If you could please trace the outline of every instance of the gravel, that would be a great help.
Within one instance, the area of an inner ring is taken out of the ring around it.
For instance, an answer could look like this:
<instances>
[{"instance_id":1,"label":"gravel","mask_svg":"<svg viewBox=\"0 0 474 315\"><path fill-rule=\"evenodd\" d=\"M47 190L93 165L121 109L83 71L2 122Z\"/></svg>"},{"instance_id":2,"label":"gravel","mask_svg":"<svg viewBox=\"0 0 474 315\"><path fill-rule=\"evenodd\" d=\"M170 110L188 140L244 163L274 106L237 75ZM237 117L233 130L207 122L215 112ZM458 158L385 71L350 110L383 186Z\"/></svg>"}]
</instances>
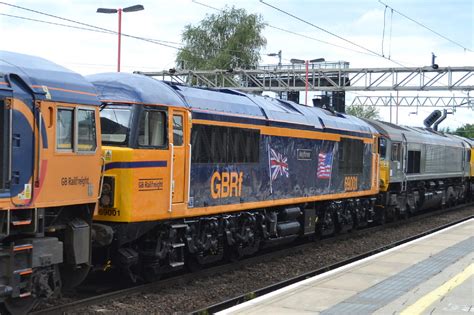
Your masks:
<instances>
[{"instance_id":1,"label":"gravel","mask_svg":"<svg viewBox=\"0 0 474 315\"><path fill-rule=\"evenodd\" d=\"M331 242L316 242L310 250L298 251L282 257L242 268L228 273L195 280L185 284L176 285L144 294L135 294L122 299L110 300L106 303L72 311L66 314L129 314L133 313L138 314L148 313L161 314L182 314L191 312L284 280L332 264L409 237L468 216L474 214L474 208L470 208L447 213L424 220L416 220L404 225L389 227L384 230Z\"/></svg>"}]
</instances>

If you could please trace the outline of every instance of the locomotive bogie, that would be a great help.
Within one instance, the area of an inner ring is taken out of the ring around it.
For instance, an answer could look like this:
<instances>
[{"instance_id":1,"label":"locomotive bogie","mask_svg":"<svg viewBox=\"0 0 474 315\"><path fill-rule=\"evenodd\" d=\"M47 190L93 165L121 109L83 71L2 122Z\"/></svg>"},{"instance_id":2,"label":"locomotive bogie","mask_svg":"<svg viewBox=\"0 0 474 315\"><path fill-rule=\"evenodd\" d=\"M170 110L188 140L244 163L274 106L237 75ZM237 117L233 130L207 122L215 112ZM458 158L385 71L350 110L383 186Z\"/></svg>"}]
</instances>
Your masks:
<instances>
[{"instance_id":1,"label":"locomotive bogie","mask_svg":"<svg viewBox=\"0 0 474 315\"><path fill-rule=\"evenodd\" d=\"M152 222L120 223L112 225L114 229L115 245L120 247L117 251L104 251L101 246L96 249L96 269L101 270L112 267L118 269L125 274L133 281L152 281L160 278L162 274L187 267L191 270L226 259L236 259L255 254L258 250L290 242L298 238L305 237L309 238L324 237L368 226L376 221L375 198L354 198L323 202L314 202L283 207L275 207L208 216Z\"/></svg>"}]
</instances>

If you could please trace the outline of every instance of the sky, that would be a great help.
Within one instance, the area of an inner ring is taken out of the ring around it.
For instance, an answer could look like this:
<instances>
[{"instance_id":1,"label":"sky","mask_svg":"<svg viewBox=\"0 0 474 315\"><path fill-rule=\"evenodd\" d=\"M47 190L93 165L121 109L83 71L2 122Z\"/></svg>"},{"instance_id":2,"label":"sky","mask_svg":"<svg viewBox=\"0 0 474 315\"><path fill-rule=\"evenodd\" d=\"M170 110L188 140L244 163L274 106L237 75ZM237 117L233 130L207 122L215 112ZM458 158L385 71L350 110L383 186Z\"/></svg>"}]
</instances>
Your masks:
<instances>
[{"instance_id":1,"label":"sky","mask_svg":"<svg viewBox=\"0 0 474 315\"><path fill-rule=\"evenodd\" d=\"M316 27L322 28L366 48L386 56L407 67L427 66L431 64L431 52L435 53L438 66L474 66L474 0L382 0L389 6L446 37L446 39L418 25L388 8L377 0L264 0L268 3L314 25L308 25L276 10L258 0L126 0L93 1L89 0L29 0L19 1L0 1L0 49L39 56L50 60L85 75L94 73L115 71L117 59L117 35L83 30L28 20L32 19L81 27L87 27L63 19L67 19L116 31L119 17L115 14L96 14L97 7L116 8L142 4L146 10L136 12L124 13L122 19L122 33L162 41L163 45L122 36L121 70L125 72L142 71L161 71L174 67L176 54L181 41L181 34L186 24L196 25L209 14L218 13L212 8L223 9L226 5L246 9L248 13L260 14L268 25L263 32L268 44L261 52L261 64L276 64L279 58L266 56L282 49L282 63L289 63L290 58L313 59L323 57L328 61L348 61L351 67L400 67L397 63L383 58L356 52L361 49L322 31ZM402 124L421 126L423 120L434 108L399 108L398 119L394 108L392 114L392 122ZM454 128L466 123L474 123L474 104L472 108L458 108L439 126ZM467 92L415 92L399 92L400 96L428 95L435 96L466 96ZM387 95L394 92L364 92L346 93L346 104L350 104L356 95ZM382 120L389 121L390 117L388 108L379 108ZM59 19L14 7L10 5L18 6L63 18ZM306 36L302 37L273 28L280 28ZM333 43L344 48L326 44L320 41ZM321 93L309 92L310 98ZM469 83L474 86L474 76ZM304 103L304 96L299 100Z\"/></svg>"}]
</instances>

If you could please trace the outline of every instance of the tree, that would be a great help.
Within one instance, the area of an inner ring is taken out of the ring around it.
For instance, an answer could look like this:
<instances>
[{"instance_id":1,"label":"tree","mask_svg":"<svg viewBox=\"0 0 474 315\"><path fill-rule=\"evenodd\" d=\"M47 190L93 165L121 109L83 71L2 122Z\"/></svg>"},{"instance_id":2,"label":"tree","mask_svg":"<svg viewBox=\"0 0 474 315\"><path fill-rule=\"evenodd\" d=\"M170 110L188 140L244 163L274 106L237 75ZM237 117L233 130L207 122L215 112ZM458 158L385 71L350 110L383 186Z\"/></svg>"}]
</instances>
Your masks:
<instances>
[{"instance_id":1,"label":"tree","mask_svg":"<svg viewBox=\"0 0 474 315\"><path fill-rule=\"evenodd\" d=\"M378 119L380 118L379 113L375 106L374 106L353 105L346 108L346 113L360 118L371 119Z\"/></svg>"},{"instance_id":2,"label":"tree","mask_svg":"<svg viewBox=\"0 0 474 315\"><path fill-rule=\"evenodd\" d=\"M456 129L453 133L460 136L474 139L474 124L466 124Z\"/></svg>"},{"instance_id":3,"label":"tree","mask_svg":"<svg viewBox=\"0 0 474 315\"><path fill-rule=\"evenodd\" d=\"M183 49L177 54L176 61L178 67L184 66L187 69L198 69L202 70L219 69L227 69L237 67L248 69L257 66L260 59L260 49L266 46L266 39L260 34L265 26L261 15L253 14L248 14L244 9L226 8L218 14L207 15L198 26L186 25L182 35Z\"/></svg>"}]
</instances>

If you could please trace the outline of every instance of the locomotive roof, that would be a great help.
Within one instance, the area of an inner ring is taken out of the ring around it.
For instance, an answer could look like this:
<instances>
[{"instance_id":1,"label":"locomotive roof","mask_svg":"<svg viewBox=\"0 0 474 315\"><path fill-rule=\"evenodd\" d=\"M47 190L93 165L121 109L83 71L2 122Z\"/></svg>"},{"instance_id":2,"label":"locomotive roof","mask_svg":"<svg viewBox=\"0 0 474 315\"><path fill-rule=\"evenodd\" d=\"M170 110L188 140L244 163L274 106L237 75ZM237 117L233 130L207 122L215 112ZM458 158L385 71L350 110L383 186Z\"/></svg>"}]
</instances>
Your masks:
<instances>
[{"instance_id":1,"label":"locomotive roof","mask_svg":"<svg viewBox=\"0 0 474 315\"><path fill-rule=\"evenodd\" d=\"M158 104L187 107L184 101L177 92L172 89L168 84L143 75L132 74L128 73L118 73L103 73L86 76L86 79L94 85L98 93L99 99L103 102L109 102L147 104Z\"/></svg>"},{"instance_id":2,"label":"locomotive roof","mask_svg":"<svg viewBox=\"0 0 474 315\"><path fill-rule=\"evenodd\" d=\"M474 139L472 139L464 137L458 135L446 134L446 136L451 137L455 139L458 139L467 143L469 147L474 149Z\"/></svg>"},{"instance_id":3,"label":"locomotive roof","mask_svg":"<svg viewBox=\"0 0 474 315\"><path fill-rule=\"evenodd\" d=\"M5 51L0 51L0 89L13 89L13 93L20 91L14 87L14 85L21 86L26 84L34 95L35 99L48 99L59 102L93 105L98 105L100 104L93 86L80 75L54 63L42 58L23 54Z\"/></svg>"},{"instance_id":4,"label":"locomotive roof","mask_svg":"<svg viewBox=\"0 0 474 315\"><path fill-rule=\"evenodd\" d=\"M371 119L370 123L383 135L387 137L393 141L403 141L403 136L404 134L408 142L414 143L429 144L433 144L449 146L462 146L462 140L454 138L439 132L430 129L419 127L415 127L396 125L388 122L378 121L372 121Z\"/></svg>"},{"instance_id":5,"label":"locomotive roof","mask_svg":"<svg viewBox=\"0 0 474 315\"><path fill-rule=\"evenodd\" d=\"M196 114L216 115L216 119L220 119L224 116L231 121L251 123L276 125L289 124L295 124L304 129L336 130L369 136L377 132L374 128L360 119L347 115L335 114L319 108L300 105L293 102L262 96L247 94L235 90L225 89L213 89L192 87L156 80L140 74L114 73L105 73L85 77L94 84L99 94L99 98L104 102L114 102L152 104L160 104L186 107Z\"/></svg>"},{"instance_id":6,"label":"locomotive roof","mask_svg":"<svg viewBox=\"0 0 474 315\"><path fill-rule=\"evenodd\" d=\"M254 122L261 121L267 122L271 125L294 124L298 125L304 129L339 130L346 132L359 134L362 133L370 136L377 132L374 128L365 122L359 119L348 115L338 114L334 114L326 110L316 107L305 106L289 101L263 96L243 93L235 90L225 89L216 90L204 88L198 88L179 85L172 85L172 87L178 91L190 105L193 111L210 114L223 115L231 117L254 119Z\"/></svg>"}]
</instances>

